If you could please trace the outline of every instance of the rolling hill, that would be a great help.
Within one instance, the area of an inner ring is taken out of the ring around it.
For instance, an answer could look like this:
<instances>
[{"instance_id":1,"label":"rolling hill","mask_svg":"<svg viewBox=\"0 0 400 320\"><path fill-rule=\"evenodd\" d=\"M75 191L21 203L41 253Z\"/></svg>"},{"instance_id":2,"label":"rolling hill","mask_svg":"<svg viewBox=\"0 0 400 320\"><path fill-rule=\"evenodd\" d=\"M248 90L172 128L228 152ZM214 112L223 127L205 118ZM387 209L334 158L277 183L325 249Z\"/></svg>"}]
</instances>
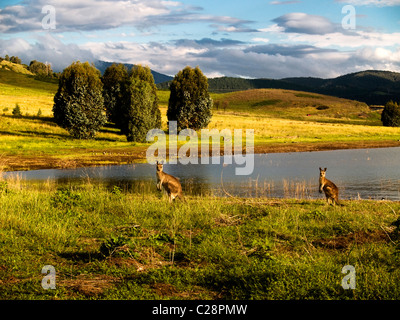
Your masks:
<instances>
[{"instance_id":1,"label":"rolling hill","mask_svg":"<svg viewBox=\"0 0 400 320\"><path fill-rule=\"evenodd\" d=\"M389 100L400 101L400 73L384 71L367 70L369 71L364 71L345 75L332 79L304 78L290 78L282 79L282 81L296 85L300 85L305 87L306 91L314 92L331 95L343 98L355 100L364 102L370 105L385 105Z\"/></svg>"},{"instance_id":2,"label":"rolling hill","mask_svg":"<svg viewBox=\"0 0 400 320\"><path fill-rule=\"evenodd\" d=\"M309 77L286 78L280 79L249 79L229 77L222 77L209 79L209 90L212 92L229 92L253 89L262 89L267 88L296 90L317 93L364 102L370 105L385 105L389 100L400 101L400 73L385 71L369 70L345 75L331 79L325 79ZM168 82L157 85L161 88L168 88Z\"/></svg>"}]
</instances>

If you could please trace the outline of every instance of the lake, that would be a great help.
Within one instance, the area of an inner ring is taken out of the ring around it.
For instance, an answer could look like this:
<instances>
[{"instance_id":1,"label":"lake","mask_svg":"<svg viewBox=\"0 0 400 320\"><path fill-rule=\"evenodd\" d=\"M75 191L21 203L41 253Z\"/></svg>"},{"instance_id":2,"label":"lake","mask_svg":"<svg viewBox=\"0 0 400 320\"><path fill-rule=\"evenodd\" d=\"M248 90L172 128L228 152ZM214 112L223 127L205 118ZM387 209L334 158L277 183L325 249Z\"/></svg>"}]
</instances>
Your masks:
<instances>
[{"instance_id":1,"label":"lake","mask_svg":"<svg viewBox=\"0 0 400 320\"><path fill-rule=\"evenodd\" d=\"M384 199L396 201L400 201L400 148L381 148L377 149L359 149L313 152L280 153L270 154L255 154L254 159L254 172L248 176L235 176L235 164L227 165L219 164L204 165L200 164L164 164L164 171L180 178L185 193L198 195L207 194L222 196L228 193L235 196L248 197L279 197L306 199L325 198L318 191L319 167L327 167L327 177L339 187L341 199ZM53 180L59 183L79 181L89 179L94 183L105 183L110 185L127 186L145 182L155 189L156 181L156 172L155 165L144 163L137 164L65 169L38 170L22 172L6 172L3 176L8 177L17 175L22 179L34 181Z\"/></svg>"}]
</instances>

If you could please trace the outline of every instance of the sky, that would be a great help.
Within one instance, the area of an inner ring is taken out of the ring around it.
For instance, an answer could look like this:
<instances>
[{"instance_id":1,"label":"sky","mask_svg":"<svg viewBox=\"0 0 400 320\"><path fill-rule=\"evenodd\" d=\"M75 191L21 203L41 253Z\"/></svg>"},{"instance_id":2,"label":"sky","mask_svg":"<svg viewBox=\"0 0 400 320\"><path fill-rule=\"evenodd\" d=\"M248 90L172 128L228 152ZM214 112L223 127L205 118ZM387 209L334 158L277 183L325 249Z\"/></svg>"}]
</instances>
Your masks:
<instances>
[{"instance_id":1,"label":"sky","mask_svg":"<svg viewBox=\"0 0 400 320\"><path fill-rule=\"evenodd\" d=\"M154 70L172 76L187 66L198 67L209 77L231 76L235 77L280 79L287 77L310 77L331 78L350 73L366 70L386 70L400 72L400 0L201 0L149 0L145 1L135 0L0 0L0 56L19 56L26 65L35 60L51 63L54 70L61 71L76 60L93 62L97 60L147 65Z\"/></svg>"}]
</instances>

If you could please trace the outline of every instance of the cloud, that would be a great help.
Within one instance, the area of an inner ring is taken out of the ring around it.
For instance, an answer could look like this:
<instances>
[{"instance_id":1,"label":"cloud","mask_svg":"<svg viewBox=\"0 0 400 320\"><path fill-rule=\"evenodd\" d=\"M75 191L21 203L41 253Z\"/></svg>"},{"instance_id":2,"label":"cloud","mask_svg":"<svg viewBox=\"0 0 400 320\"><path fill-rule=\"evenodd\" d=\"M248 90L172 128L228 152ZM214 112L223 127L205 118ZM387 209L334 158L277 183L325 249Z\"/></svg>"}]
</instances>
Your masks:
<instances>
[{"instance_id":1,"label":"cloud","mask_svg":"<svg viewBox=\"0 0 400 320\"><path fill-rule=\"evenodd\" d=\"M205 48L218 47L229 47L246 44L245 43L245 42L237 40L222 38L219 40L217 40L209 38L204 38L199 40L183 39L175 40L174 43L177 47L183 47L202 48L207 47Z\"/></svg>"},{"instance_id":2,"label":"cloud","mask_svg":"<svg viewBox=\"0 0 400 320\"><path fill-rule=\"evenodd\" d=\"M50 34L46 34L45 36L38 36L35 42L32 44L21 38L17 38L6 40L0 39L0 55L3 56L6 54L18 56L24 63L28 64L33 60L38 60L51 63L54 71L61 71L74 61L80 60L81 61L94 61L95 58L91 51L80 48L77 44L65 44L55 37Z\"/></svg>"},{"instance_id":3,"label":"cloud","mask_svg":"<svg viewBox=\"0 0 400 320\"><path fill-rule=\"evenodd\" d=\"M285 5L294 4L301 3L301 1L295 0L290 0L288 1L272 1L268 4L275 5Z\"/></svg>"},{"instance_id":4,"label":"cloud","mask_svg":"<svg viewBox=\"0 0 400 320\"><path fill-rule=\"evenodd\" d=\"M296 57L302 57L313 54L318 54L330 52L337 52L337 50L331 49L324 49L309 45L293 45L271 44L263 45L252 46L244 50L244 52L252 52L261 54L274 55L278 55Z\"/></svg>"},{"instance_id":5,"label":"cloud","mask_svg":"<svg viewBox=\"0 0 400 320\"><path fill-rule=\"evenodd\" d=\"M324 17L316 15L312 15L298 12L299 13L289 13L274 19L273 22L277 23L277 26L283 28L285 32L292 33L319 34L325 34L334 32L337 27L328 19Z\"/></svg>"},{"instance_id":6,"label":"cloud","mask_svg":"<svg viewBox=\"0 0 400 320\"><path fill-rule=\"evenodd\" d=\"M316 46L299 44L295 45L281 44L251 45L244 43L231 43L225 39L216 40L206 38L199 40L184 39L163 43L153 43L142 44L129 42L107 43L87 43L82 49L90 50L94 56L102 60L130 63L138 63L149 65L152 69L166 74L173 75L188 65L194 66L198 65L207 76L240 76L250 78L278 78L301 76L309 76L327 78L334 77L348 73L369 69L400 71L400 47L396 49L365 47L347 51L341 51L329 48L321 48Z\"/></svg>"},{"instance_id":7,"label":"cloud","mask_svg":"<svg viewBox=\"0 0 400 320\"><path fill-rule=\"evenodd\" d=\"M349 4L357 6L375 6L379 7L392 6L400 6L400 0L334 0L337 2Z\"/></svg>"},{"instance_id":8,"label":"cloud","mask_svg":"<svg viewBox=\"0 0 400 320\"><path fill-rule=\"evenodd\" d=\"M374 47L391 47L400 45L400 33L390 33L368 32L360 30L355 30L357 31L343 33L339 32L336 32L328 34L318 35L296 34L289 34L287 40L293 43L297 42L302 43L306 42L318 47L331 47L354 48L358 48L366 46Z\"/></svg>"},{"instance_id":9,"label":"cloud","mask_svg":"<svg viewBox=\"0 0 400 320\"><path fill-rule=\"evenodd\" d=\"M25 0L22 5L9 6L0 10L0 33L15 33L27 31L42 31L42 19L47 15L42 13L42 8L50 3L55 8L56 16L56 32L67 32L103 30L128 26L142 30L152 28L156 26L198 22L216 24L222 28L236 28L235 32L245 32L248 21L228 16L206 15L202 14L202 8L186 5L181 2L174 1L152 0L141 1L133 0L74 0L70 1L54 0Z\"/></svg>"}]
</instances>

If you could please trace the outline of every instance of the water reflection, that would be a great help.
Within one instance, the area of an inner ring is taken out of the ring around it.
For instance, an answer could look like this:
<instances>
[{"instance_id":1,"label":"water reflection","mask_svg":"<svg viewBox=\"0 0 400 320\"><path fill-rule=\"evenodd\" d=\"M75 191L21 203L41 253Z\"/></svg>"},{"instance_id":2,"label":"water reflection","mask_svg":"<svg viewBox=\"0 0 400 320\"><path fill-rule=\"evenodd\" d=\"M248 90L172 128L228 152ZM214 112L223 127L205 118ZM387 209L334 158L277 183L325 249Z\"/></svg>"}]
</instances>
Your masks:
<instances>
[{"instance_id":1,"label":"water reflection","mask_svg":"<svg viewBox=\"0 0 400 320\"><path fill-rule=\"evenodd\" d=\"M246 176L235 176L235 164L225 166L221 163L205 165L199 164L164 164L164 171L180 178L185 193L195 195L209 195L224 196L224 190L235 196L256 197L281 197L314 199L324 197L318 193L319 167L327 167L327 178L333 181L340 188L340 199L381 199L400 200L400 148L385 148L381 149L369 149L269 154L256 154L253 174ZM93 183L103 183L111 186L115 185L134 192L154 192L156 181L155 166L148 164L125 165L58 170L42 170L14 173L5 173L5 177L17 174L23 179L30 180L54 180L58 183L71 183L88 179Z\"/></svg>"}]
</instances>

